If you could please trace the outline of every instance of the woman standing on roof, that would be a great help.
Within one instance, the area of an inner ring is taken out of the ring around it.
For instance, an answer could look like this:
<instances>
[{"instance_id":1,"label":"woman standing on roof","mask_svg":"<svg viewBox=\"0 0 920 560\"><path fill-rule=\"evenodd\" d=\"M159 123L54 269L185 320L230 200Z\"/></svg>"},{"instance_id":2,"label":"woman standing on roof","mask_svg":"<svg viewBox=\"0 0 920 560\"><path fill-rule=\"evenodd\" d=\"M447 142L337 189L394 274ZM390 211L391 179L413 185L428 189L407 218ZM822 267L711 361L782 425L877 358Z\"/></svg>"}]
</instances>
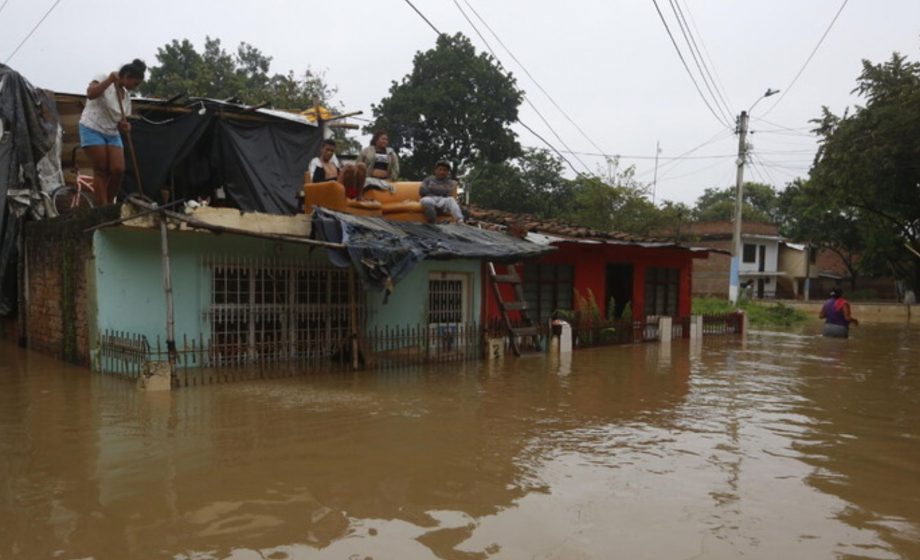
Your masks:
<instances>
[{"instance_id":1,"label":"woman standing on roof","mask_svg":"<svg viewBox=\"0 0 920 560\"><path fill-rule=\"evenodd\" d=\"M393 191L393 186L388 184L397 180L399 172L399 164L398 157L394 150L389 147L389 138L387 132L379 129L373 135L369 146L362 150L357 161L358 173L365 172L367 177L364 183L364 188L374 188Z\"/></svg>"},{"instance_id":2,"label":"woman standing on roof","mask_svg":"<svg viewBox=\"0 0 920 560\"><path fill-rule=\"evenodd\" d=\"M128 92L137 88L145 78L146 66L143 61L136 59L130 63L126 64L117 72L97 76L89 85L86 92L87 100L79 122L80 144L92 162L93 170L93 186L97 205L104 205L112 203L120 188L125 169L124 149L120 132L130 132L130 125L125 117L131 113L131 103Z\"/></svg>"}]
</instances>

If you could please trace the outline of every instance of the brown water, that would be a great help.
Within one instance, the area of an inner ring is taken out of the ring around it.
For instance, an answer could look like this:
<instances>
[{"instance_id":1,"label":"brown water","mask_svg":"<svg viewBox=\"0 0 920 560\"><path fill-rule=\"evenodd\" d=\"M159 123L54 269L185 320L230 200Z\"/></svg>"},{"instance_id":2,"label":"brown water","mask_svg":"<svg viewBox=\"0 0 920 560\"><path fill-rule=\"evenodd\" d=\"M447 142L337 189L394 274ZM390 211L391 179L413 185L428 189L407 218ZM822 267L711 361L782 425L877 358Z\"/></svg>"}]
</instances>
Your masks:
<instances>
[{"instance_id":1,"label":"brown water","mask_svg":"<svg viewBox=\"0 0 920 560\"><path fill-rule=\"evenodd\" d=\"M741 558L920 558L920 330L889 326L861 327L849 341L822 339L813 324L799 334L755 332L746 339L708 338L700 348L678 341L669 350L650 345L579 351L570 359L548 356L419 371L315 376L182 389L169 394L142 394L120 379L106 378L0 343L0 558L345 559L622 558L626 559Z\"/></svg>"}]
</instances>

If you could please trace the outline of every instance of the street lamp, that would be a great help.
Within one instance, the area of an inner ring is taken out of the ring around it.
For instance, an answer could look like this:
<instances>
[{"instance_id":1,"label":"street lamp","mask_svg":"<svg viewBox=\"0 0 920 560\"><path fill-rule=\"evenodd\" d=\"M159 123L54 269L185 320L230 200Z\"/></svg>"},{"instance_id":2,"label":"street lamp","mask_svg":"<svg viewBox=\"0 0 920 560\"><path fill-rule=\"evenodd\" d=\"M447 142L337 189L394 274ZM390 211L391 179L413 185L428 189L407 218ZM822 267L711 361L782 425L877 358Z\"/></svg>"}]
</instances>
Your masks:
<instances>
[{"instance_id":1,"label":"street lamp","mask_svg":"<svg viewBox=\"0 0 920 560\"><path fill-rule=\"evenodd\" d=\"M747 111L742 111L738 120L739 144L738 151L736 181L736 194L730 274L729 298L732 303L737 305L739 296L740 280L740 255L742 251L741 235L744 167L747 154L746 136L748 131L748 120L750 111L764 98L777 94L779 90L768 89L764 94L757 98Z\"/></svg>"}]
</instances>

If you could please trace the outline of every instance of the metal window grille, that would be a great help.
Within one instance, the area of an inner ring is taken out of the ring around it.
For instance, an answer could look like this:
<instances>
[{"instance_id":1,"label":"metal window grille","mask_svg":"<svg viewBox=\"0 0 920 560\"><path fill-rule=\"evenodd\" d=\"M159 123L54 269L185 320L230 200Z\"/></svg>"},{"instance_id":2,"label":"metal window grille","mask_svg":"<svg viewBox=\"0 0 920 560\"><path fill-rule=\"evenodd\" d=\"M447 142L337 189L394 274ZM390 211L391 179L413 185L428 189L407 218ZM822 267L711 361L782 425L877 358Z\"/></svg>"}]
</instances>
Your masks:
<instances>
[{"instance_id":1,"label":"metal window grille","mask_svg":"<svg viewBox=\"0 0 920 560\"><path fill-rule=\"evenodd\" d=\"M545 323L557 309L573 310L574 266L566 264L541 264L525 263L523 273L523 285L524 297L533 313L533 317L541 323Z\"/></svg>"},{"instance_id":2,"label":"metal window grille","mask_svg":"<svg viewBox=\"0 0 920 560\"><path fill-rule=\"evenodd\" d=\"M212 286L210 304L206 313L211 329L210 355L217 364L227 364L260 361L278 362L299 358L327 357L343 350L352 332L348 270L307 262L289 262L266 259L247 259L226 258L205 260L210 270ZM356 315L363 315L363 306L359 300Z\"/></svg>"},{"instance_id":3,"label":"metal window grille","mask_svg":"<svg viewBox=\"0 0 920 560\"><path fill-rule=\"evenodd\" d=\"M665 316L676 317L678 309L679 287L679 269L670 267L648 267L645 273L645 312L647 316Z\"/></svg>"}]
</instances>

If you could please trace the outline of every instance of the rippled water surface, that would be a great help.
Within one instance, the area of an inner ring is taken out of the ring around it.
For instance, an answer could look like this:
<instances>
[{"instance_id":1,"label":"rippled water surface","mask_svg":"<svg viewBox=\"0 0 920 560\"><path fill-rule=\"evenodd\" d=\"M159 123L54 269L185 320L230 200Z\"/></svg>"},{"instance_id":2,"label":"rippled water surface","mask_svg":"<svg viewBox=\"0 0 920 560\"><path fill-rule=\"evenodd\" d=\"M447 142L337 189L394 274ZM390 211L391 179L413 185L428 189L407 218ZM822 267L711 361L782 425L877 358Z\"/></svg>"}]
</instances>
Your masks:
<instances>
[{"instance_id":1,"label":"rippled water surface","mask_svg":"<svg viewBox=\"0 0 920 560\"><path fill-rule=\"evenodd\" d=\"M0 558L342 559L449 559L522 558L727 559L920 558L920 329L897 326L860 327L849 341L822 339L813 324L800 333L752 332L747 339L709 337L702 344L644 345L580 351L570 357L544 356L419 371L308 376L181 389L169 394L143 394L122 380L101 377L0 342Z\"/></svg>"}]
</instances>

